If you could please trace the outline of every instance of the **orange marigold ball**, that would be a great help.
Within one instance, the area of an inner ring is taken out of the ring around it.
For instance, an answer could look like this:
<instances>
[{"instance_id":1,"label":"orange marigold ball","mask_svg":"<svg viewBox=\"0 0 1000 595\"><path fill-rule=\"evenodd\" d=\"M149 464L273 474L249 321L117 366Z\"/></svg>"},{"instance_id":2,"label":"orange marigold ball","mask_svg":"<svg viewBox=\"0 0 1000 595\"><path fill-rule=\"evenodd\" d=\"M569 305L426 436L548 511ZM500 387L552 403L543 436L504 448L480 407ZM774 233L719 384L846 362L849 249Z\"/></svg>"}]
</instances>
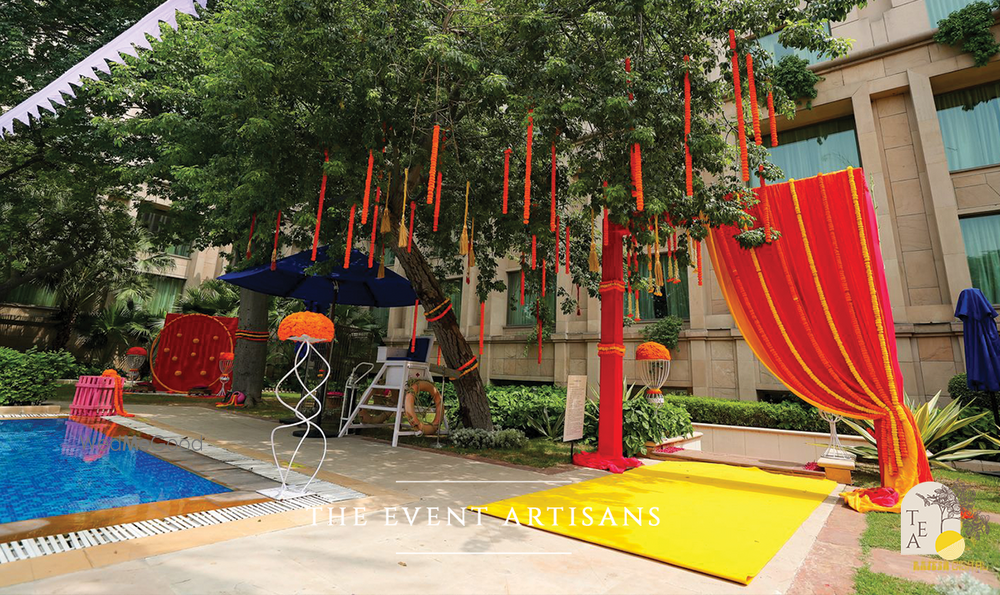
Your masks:
<instances>
[{"instance_id":1,"label":"orange marigold ball","mask_svg":"<svg viewBox=\"0 0 1000 595\"><path fill-rule=\"evenodd\" d=\"M647 342L639 345L636 349L636 360L671 360L671 356L669 350L664 346L655 342Z\"/></svg>"},{"instance_id":2,"label":"orange marigold ball","mask_svg":"<svg viewBox=\"0 0 1000 595\"><path fill-rule=\"evenodd\" d=\"M102 372L101 376L106 377L115 377L119 376L118 372L116 370L112 369L107 369Z\"/></svg>"},{"instance_id":3,"label":"orange marigold ball","mask_svg":"<svg viewBox=\"0 0 1000 595\"><path fill-rule=\"evenodd\" d=\"M230 361L234 359L234 353L232 352L223 352L219 354L219 359L223 361Z\"/></svg>"},{"instance_id":4,"label":"orange marigold ball","mask_svg":"<svg viewBox=\"0 0 1000 595\"><path fill-rule=\"evenodd\" d=\"M283 319L279 326L278 333L279 340L291 340L315 342L331 342L334 338L335 330L334 323L324 315L310 312L299 312L290 315Z\"/></svg>"},{"instance_id":5,"label":"orange marigold ball","mask_svg":"<svg viewBox=\"0 0 1000 595\"><path fill-rule=\"evenodd\" d=\"M132 347L127 350L126 355L136 355L147 356L147 351L144 347L135 346L137 347Z\"/></svg>"}]
</instances>

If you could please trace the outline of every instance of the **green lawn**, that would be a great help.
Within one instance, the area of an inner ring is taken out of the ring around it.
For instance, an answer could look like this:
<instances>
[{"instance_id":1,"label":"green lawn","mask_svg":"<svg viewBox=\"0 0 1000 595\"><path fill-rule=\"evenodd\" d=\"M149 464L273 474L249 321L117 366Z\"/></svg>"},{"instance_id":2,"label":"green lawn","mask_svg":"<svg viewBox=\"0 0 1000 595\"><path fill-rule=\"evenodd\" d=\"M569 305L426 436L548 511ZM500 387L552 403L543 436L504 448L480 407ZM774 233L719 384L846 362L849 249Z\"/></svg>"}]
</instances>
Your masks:
<instances>
[{"instance_id":1,"label":"green lawn","mask_svg":"<svg viewBox=\"0 0 1000 595\"><path fill-rule=\"evenodd\" d=\"M124 398L125 408L127 412L130 405L192 406L216 409L222 412L234 412L270 420L293 417L289 410L282 406L272 394L265 393L261 404L254 408L216 408L215 404L219 402L218 398L189 397L178 395L162 395L126 394ZM75 388L73 385L61 385L57 387L55 401L72 401ZM298 393L281 393L282 397L293 405L299 397Z\"/></svg>"},{"instance_id":2,"label":"green lawn","mask_svg":"<svg viewBox=\"0 0 1000 595\"><path fill-rule=\"evenodd\" d=\"M973 485L976 496L973 509L995 513L1000 512L1000 478L958 470L931 469L935 480L945 484L961 482ZM900 545L900 516L892 513L871 512L866 514L867 527L860 540L863 553L866 557L872 548L880 548L898 552ZM871 572L866 565L855 575L855 585L858 595L893 595L897 593L934 593L933 588L921 583L906 581L882 574ZM988 534L978 539L967 539L965 552L958 561L964 562L981 562L1000 576L1000 525L992 524ZM860 474L859 486L871 487L871 469L866 469ZM877 486L877 473L873 479Z\"/></svg>"}]
</instances>

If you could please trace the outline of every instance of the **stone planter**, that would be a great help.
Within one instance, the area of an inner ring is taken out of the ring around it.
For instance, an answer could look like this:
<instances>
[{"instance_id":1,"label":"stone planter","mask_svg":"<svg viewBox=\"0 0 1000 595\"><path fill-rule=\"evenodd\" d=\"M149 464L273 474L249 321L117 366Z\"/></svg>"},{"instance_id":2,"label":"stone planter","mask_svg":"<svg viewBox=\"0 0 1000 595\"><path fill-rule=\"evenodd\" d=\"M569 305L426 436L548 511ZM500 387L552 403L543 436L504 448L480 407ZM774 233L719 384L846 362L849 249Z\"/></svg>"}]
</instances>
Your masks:
<instances>
[{"instance_id":1,"label":"stone planter","mask_svg":"<svg viewBox=\"0 0 1000 595\"><path fill-rule=\"evenodd\" d=\"M38 414L58 414L60 411L60 406L56 405L36 405L34 406L0 406L0 416L11 415Z\"/></svg>"}]
</instances>

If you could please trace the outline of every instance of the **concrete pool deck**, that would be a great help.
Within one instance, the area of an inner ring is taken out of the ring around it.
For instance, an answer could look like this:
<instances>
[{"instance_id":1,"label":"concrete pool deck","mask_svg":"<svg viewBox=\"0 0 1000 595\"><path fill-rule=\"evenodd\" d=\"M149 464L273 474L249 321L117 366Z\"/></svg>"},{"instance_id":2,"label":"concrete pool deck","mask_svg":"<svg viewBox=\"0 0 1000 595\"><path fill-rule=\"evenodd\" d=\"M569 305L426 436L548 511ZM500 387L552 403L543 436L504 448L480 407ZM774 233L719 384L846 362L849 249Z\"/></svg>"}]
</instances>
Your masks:
<instances>
[{"instance_id":1,"label":"concrete pool deck","mask_svg":"<svg viewBox=\"0 0 1000 595\"><path fill-rule=\"evenodd\" d=\"M364 506L368 512L365 526L356 526L348 511L345 524L312 523L312 511L295 511L249 523L245 521L111 545L101 552L81 551L61 562L59 571L80 570L46 578L46 563L22 566L19 584L0 589L0 593L288 593L630 593L787 593L838 499L833 495L822 503L748 587L527 527L503 526L503 521L483 517L480 525L471 514L467 526L428 523L427 507L439 507L442 521L447 519L447 509L455 510L575 481L601 476L603 472L577 468L554 475L407 448L392 449L383 443L356 438L331 439L321 477L371 495L362 501L344 502L346 507ZM271 422L198 407L136 405L128 409L154 426L199 437L224 448L269 459ZM279 436L279 456L289 454L297 441L286 432ZM311 464L318 441L310 441L303 449L302 464ZM396 507L397 526L387 526L385 507ZM406 506L412 515L420 507L412 527L399 507ZM0 567L0 584L12 583L4 578ZM68 554L46 557L50 562Z\"/></svg>"}]
</instances>

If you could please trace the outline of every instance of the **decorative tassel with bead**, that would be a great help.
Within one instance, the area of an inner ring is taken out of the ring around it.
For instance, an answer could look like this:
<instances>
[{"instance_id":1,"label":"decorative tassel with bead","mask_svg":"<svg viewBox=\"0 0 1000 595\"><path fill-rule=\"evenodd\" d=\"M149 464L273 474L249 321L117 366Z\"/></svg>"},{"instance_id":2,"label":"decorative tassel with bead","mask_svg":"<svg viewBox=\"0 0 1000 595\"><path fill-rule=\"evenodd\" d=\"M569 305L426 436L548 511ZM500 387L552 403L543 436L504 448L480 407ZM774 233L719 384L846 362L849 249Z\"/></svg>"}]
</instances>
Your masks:
<instances>
[{"instance_id":1,"label":"decorative tassel with bead","mask_svg":"<svg viewBox=\"0 0 1000 595\"><path fill-rule=\"evenodd\" d=\"M557 161L556 146L553 141L551 149L551 189L550 212L550 231L555 231L556 207L557 168Z\"/></svg>"},{"instance_id":2,"label":"decorative tassel with bead","mask_svg":"<svg viewBox=\"0 0 1000 595\"><path fill-rule=\"evenodd\" d=\"M503 193L502 214L508 214L509 180L510 158L512 150L509 148L504 151L504 166L503 189Z\"/></svg>"},{"instance_id":3,"label":"decorative tassel with bead","mask_svg":"<svg viewBox=\"0 0 1000 595\"><path fill-rule=\"evenodd\" d=\"M436 124L433 129L431 151L429 164L428 187L426 204L432 204L434 195L434 190L437 166L437 161L440 126Z\"/></svg>"},{"instance_id":4,"label":"decorative tassel with bead","mask_svg":"<svg viewBox=\"0 0 1000 595\"><path fill-rule=\"evenodd\" d=\"M598 272L600 269L600 265L596 245L596 222L593 215L593 211L591 208L592 234L590 247L589 260L588 260L590 272Z\"/></svg>"},{"instance_id":5,"label":"decorative tassel with bead","mask_svg":"<svg viewBox=\"0 0 1000 595\"><path fill-rule=\"evenodd\" d=\"M361 217L361 224L363 225L367 223L370 200L370 188L372 181L374 160L372 150L369 150L369 155L366 178L365 188L363 196L363 201Z\"/></svg>"},{"instance_id":6,"label":"decorative tassel with bead","mask_svg":"<svg viewBox=\"0 0 1000 595\"><path fill-rule=\"evenodd\" d=\"M531 269L536 271L537 265L537 236L532 234L531 249Z\"/></svg>"},{"instance_id":7,"label":"decorative tassel with bead","mask_svg":"<svg viewBox=\"0 0 1000 595\"><path fill-rule=\"evenodd\" d=\"M276 270L276 266L278 245L282 212L279 210L278 212L274 236L273 248L271 256L270 270Z\"/></svg>"},{"instance_id":8,"label":"decorative tassel with bead","mask_svg":"<svg viewBox=\"0 0 1000 595\"><path fill-rule=\"evenodd\" d=\"M348 269L350 265L350 259L353 243L354 221L355 218L357 205L352 203L348 223L344 261L344 268Z\"/></svg>"},{"instance_id":9,"label":"decorative tassel with bead","mask_svg":"<svg viewBox=\"0 0 1000 595\"><path fill-rule=\"evenodd\" d=\"M401 217L399 227L399 232L398 236L397 247L403 248L407 246L407 236L406 219L405 221L408 193L408 167L404 171L404 178L403 199L401 211Z\"/></svg>"},{"instance_id":10,"label":"decorative tassel with bead","mask_svg":"<svg viewBox=\"0 0 1000 595\"><path fill-rule=\"evenodd\" d=\"M755 80L753 72L753 57L749 52L746 56L746 62L749 94L749 98L751 106L752 128L753 128L755 144L759 146L762 145L762 141L759 112L758 100L756 90Z\"/></svg>"},{"instance_id":11,"label":"decorative tassel with bead","mask_svg":"<svg viewBox=\"0 0 1000 595\"><path fill-rule=\"evenodd\" d=\"M415 299L413 322L411 336L410 352L414 352L416 345L415 346L417 328L417 324L419 309L419 299Z\"/></svg>"},{"instance_id":12,"label":"decorative tassel with bead","mask_svg":"<svg viewBox=\"0 0 1000 595\"><path fill-rule=\"evenodd\" d=\"M736 51L736 40L734 30L729 29L730 47L732 54L732 62L734 89L734 98L736 114L740 154L740 158L742 178L744 182L749 181L748 158L747 154L746 135L743 113L742 96L740 77L738 53Z\"/></svg>"},{"instance_id":13,"label":"decorative tassel with bead","mask_svg":"<svg viewBox=\"0 0 1000 595\"><path fill-rule=\"evenodd\" d=\"M479 354L480 356L484 354L484 339L485 317L485 300L480 304L479 347Z\"/></svg>"},{"instance_id":14,"label":"decorative tassel with bead","mask_svg":"<svg viewBox=\"0 0 1000 595\"><path fill-rule=\"evenodd\" d=\"M327 183L327 176L324 168L322 177L318 205L311 257L311 261L316 262L318 246L325 195ZM328 151L324 151L324 163L329 161ZM369 171L369 179L370 177L370 169Z\"/></svg>"},{"instance_id":15,"label":"decorative tassel with bead","mask_svg":"<svg viewBox=\"0 0 1000 595\"><path fill-rule=\"evenodd\" d=\"M376 234L378 227L379 208L380 196L380 187L377 187L375 200L375 204L372 215L372 226L369 251L368 269L373 268L374 262L374 256L377 238L376 239Z\"/></svg>"},{"instance_id":16,"label":"decorative tassel with bead","mask_svg":"<svg viewBox=\"0 0 1000 595\"><path fill-rule=\"evenodd\" d=\"M389 206L389 200L391 185L391 172L390 170L387 181L387 201L385 204L381 226L381 231L384 235L391 231L391 226Z\"/></svg>"},{"instance_id":17,"label":"decorative tassel with bead","mask_svg":"<svg viewBox=\"0 0 1000 595\"><path fill-rule=\"evenodd\" d=\"M406 245L408 253L412 252L413 239L414 227L414 223L416 207L416 201L410 201L410 216L409 227L407 237L407 243Z\"/></svg>"},{"instance_id":18,"label":"decorative tassel with bead","mask_svg":"<svg viewBox=\"0 0 1000 595\"><path fill-rule=\"evenodd\" d=\"M460 239L460 255L467 255L469 248L469 240L467 227L468 223L469 197L471 185L470 181L467 180L467 184L465 196L464 220L463 221L462 233Z\"/></svg>"},{"instance_id":19,"label":"decorative tassel with bead","mask_svg":"<svg viewBox=\"0 0 1000 595\"><path fill-rule=\"evenodd\" d=\"M533 118L531 115L534 110L529 110L527 131L526 152L525 181L523 223L527 225L530 218L530 204L531 182L532 154L533 128Z\"/></svg>"},{"instance_id":20,"label":"decorative tassel with bead","mask_svg":"<svg viewBox=\"0 0 1000 595\"><path fill-rule=\"evenodd\" d=\"M250 260L251 256L251 250L255 227L257 215L255 211L252 216L250 231L248 238L246 253L246 259Z\"/></svg>"},{"instance_id":21,"label":"decorative tassel with bead","mask_svg":"<svg viewBox=\"0 0 1000 595\"><path fill-rule=\"evenodd\" d=\"M433 217L433 231L437 233L439 224L439 216L441 204L442 176L440 169L437 173L436 192Z\"/></svg>"},{"instance_id":22,"label":"decorative tassel with bead","mask_svg":"<svg viewBox=\"0 0 1000 595\"><path fill-rule=\"evenodd\" d=\"M774 108L773 94L771 89L768 90L767 100L769 119L769 125L771 141L771 147L778 147L778 141L776 123L776 116Z\"/></svg>"}]
</instances>

